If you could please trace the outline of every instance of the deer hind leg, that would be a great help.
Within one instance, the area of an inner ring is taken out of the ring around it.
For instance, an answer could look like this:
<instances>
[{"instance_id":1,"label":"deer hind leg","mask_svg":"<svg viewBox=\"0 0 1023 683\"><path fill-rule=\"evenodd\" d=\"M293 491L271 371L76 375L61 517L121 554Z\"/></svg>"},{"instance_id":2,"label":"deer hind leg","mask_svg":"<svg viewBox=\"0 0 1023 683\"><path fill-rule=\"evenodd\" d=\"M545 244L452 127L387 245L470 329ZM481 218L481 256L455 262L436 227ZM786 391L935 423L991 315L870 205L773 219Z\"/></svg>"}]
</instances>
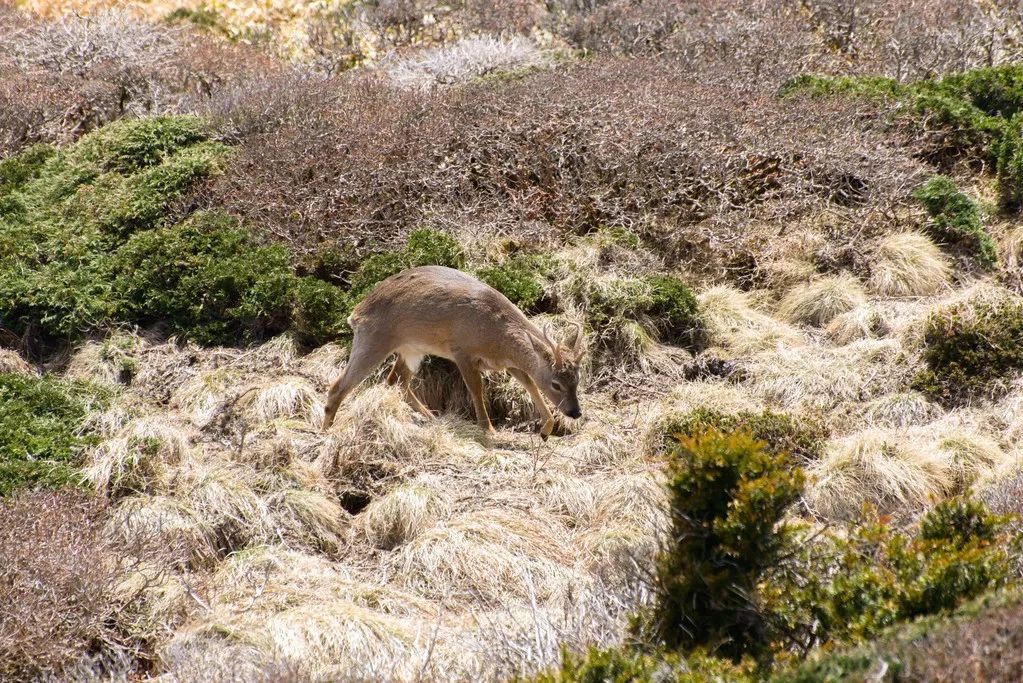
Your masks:
<instances>
[{"instance_id":1,"label":"deer hind leg","mask_svg":"<svg viewBox=\"0 0 1023 683\"><path fill-rule=\"evenodd\" d=\"M542 422L540 434L542 439L546 441L552 432L554 425L554 418L545 401L538 387L528 374L516 368L509 368L508 371L519 383L523 385L529 394L540 415Z\"/></svg>"},{"instance_id":2,"label":"deer hind leg","mask_svg":"<svg viewBox=\"0 0 1023 683\"><path fill-rule=\"evenodd\" d=\"M421 361L421 357L406 357L399 353L388 377L388 385L400 382L404 390L405 398L413 408L426 417L433 417L432 412L421 402L412 389L411 380Z\"/></svg>"},{"instance_id":3,"label":"deer hind leg","mask_svg":"<svg viewBox=\"0 0 1023 683\"><path fill-rule=\"evenodd\" d=\"M323 425L323 429L329 428L333 422L337 411L341 403L354 388L359 384L391 353L391 349L386 345L378 344L368 340L367 334L360 335L357 330L352 346L347 365L343 374L330 388L328 394Z\"/></svg>"},{"instance_id":4,"label":"deer hind leg","mask_svg":"<svg viewBox=\"0 0 1023 683\"><path fill-rule=\"evenodd\" d=\"M458 368L468 389L474 405L478 426L490 433L494 433L494 429L490 421L483 395L483 379L477 364L467 357L463 356L457 356L455 361Z\"/></svg>"}]
</instances>

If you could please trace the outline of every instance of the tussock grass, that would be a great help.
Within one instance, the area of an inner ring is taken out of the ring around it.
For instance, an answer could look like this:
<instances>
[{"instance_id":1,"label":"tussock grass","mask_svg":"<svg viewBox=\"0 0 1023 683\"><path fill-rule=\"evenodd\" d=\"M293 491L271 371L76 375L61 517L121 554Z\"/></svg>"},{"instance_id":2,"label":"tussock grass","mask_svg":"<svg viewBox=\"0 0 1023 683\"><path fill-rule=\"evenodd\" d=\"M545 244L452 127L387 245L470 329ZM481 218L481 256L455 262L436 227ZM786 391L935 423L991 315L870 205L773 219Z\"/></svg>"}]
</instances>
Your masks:
<instances>
[{"instance_id":1,"label":"tussock grass","mask_svg":"<svg viewBox=\"0 0 1023 683\"><path fill-rule=\"evenodd\" d=\"M819 327L827 324L838 315L849 312L865 303L865 294L858 280L851 275L844 274L822 278L796 287L789 291L779 303L777 313L783 319L791 323L804 324Z\"/></svg>"},{"instance_id":2,"label":"tussock grass","mask_svg":"<svg viewBox=\"0 0 1023 683\"><path fill-rule=\"evenodd\" d=\"M118 435L105 441L90 452L84 472L85 477L98 490L113 498L133 493L155 493L166 492L171 474L171 468L181 462L191 447L190 438L185 428L164 417L154 415L133 421L119 431Z\"/></svg>"},{"instance_id":3,"label":"tussock grass","mask_svg":"<svg viewBox=\"0 0 1023 683\"><path fill-rule=\"evenodd\" d=\"M389 550L413 540L424 532L437 520L444 516L449 505L443 494L430 486L427 482L418 481L398 486L385 495L371 502L360 516L366 537L374 547Z\"/></svg>"},{"instance_id":4,"label":"tussock grass","mask_svg":"<svg viewBox=\"0 0 1023 683\"><path fill-rule=\"evenodd\" d=\"M785 323L755 309L751 303L748 294L727 286L717 286L705 291L698 296L702 316L707 326L711 343L725 348L740 356L773 347L780 343L799 344L804 340L802 333Z\"/></svg>"},{"instance_id":5,"label":"tussock grass","mask_svg":"<svg viewBox=\"0 0 1023 683\"><path fill-rule=\"evenodd\" d=\"M266 501L259 496L253 487L253 471L245 466L226 463L210 459L189 460L180 468L175 478L174 487L176 496L186 504L193 515L207 528L211 530L218 551L225 554L242 548L249 543L268 536L272 518Z\"/></svg>"},{"instance_id":6,"label":"tussock grass","mask_svg":"<svg viewBox=\"0 0 1023 683\"><path fill-rule=\"evenodd\" d=\"M34 375L36 373L33 367L16 352L12 350L0 348L0 373Z\"/></svg>"},{"instance_id":7,"label":"tussock grass","mask_svg":"<svg viewBox=\"0 0 1023 683\"><path fill-rule=\"evenodd\" d=\"M944 411L940 406L930 401L917 391L904 391L881 396L869 402L863 406L862 416L870 425L880 427L907 427L930 422L942 416Z\"/></svg>"},{"instance_id":8,"label":"tussock grass","mask_svg":"<svg viewBox=\"0 0 1023 683\"><path fill-rule=\"evenodd\" d=\"M350 514L341 507L339 503L330 496L319 491L295 488L282 491L277 506L271 505L271 525L278 535L300 547L306 547L333 555L338 555L350 542Z\"/></svg>"},{"instance_id":9,"label":"tussock grass","mask_svg":"<svg viewBox=\"0 0 1023 683\"><path fill-rule=\"evenodd\" d=\"M186 503L170 496L137 495L126 498L119 503L109 524L111 536L130 547L140 540L146 540L159 550L158 556L169 566L209 566L217 556L217 548L214 531L207 523L196 515Z\"/></svg>"},{"instance_id":10,"label":"tussock grass","mask_svg":"<svg viewBox=\"0 0 1023 683\"><path fill-rule=\"evenodd\" d=\"M871 255L869 285L871 291L882 296L913 297L933 295L947 287L951 271L948 261L936 244L928 237L920 233L906 232L886 236L877 243Z\"/></svg>"},{"instance_id":11,"label":"tussock grass","mask_svg":"<svg viewBox=\"0 0 1023 683\"><path fill-rule=\"evenodd\" d=\"M405 587L436 599L463 601L469 600L498 605L510 598L548 600L563 593L577 577L572 568L572 557L560 524L537 511L527 514L508 509L492 508L460 514L436 525L398 549L389 563Z\"/></svg>"},{"instance_id":12,"label":"tussock grass","mask_svg":"<svg viewBox=\"0 0 1023 683\"><path fill-rule=\"evenodd\" d=\"M753 392L769 404L791 409L810 408L827 412L843 404L867 400L893 391L904 384L906 368L898 369L896 362L902 351L900 343L892 339L858 341L838 348L814 347L797 348L780 346L774 352L762 352L753 359L750 370L755 380L752 386Z\"/></svg>"},{"instance_id":13,"label":"tussock grass","mask_svg":"<svg viewBox=\"0 0 1023 683\"><path fill-rule=\"evenodd\" d=\"M874 504L880 511L889 513L903 509L920 509L934 502L954 485L954 477L947 454L936 452L924 440L908 438L895 432L872 427L830 444L826 456L808 468L810 483L805 495L806 504L816 514L829 519L854 519L866 503Z\"/></svg>"},{"instance_id":14,"label":"tussock grass","mask_svg":"<svg viewBox=\"0 0 1023 683\"><path fill-rule=\"evenodd\" d=\"M280 419L293 419L302 420L317 426L322 421L323 407L321 392L311 386L308 381L297 377L287 377L258 388L243 399L243 404L240 408L245 418L255 424L270 422Z\"/></svg>"},{"instance_id":15,"label":"tussock grass","mask_svg":"<svg viewBox=\"0 0 1023 683\"><path fill-rule=\"evenodd\" d=\"M838 345L844 345L858 340L874 338L879 321L876 311L869 304L865 304L835 316L826 326L825 333L829 340Z\"/></svg>"}]
</instances>

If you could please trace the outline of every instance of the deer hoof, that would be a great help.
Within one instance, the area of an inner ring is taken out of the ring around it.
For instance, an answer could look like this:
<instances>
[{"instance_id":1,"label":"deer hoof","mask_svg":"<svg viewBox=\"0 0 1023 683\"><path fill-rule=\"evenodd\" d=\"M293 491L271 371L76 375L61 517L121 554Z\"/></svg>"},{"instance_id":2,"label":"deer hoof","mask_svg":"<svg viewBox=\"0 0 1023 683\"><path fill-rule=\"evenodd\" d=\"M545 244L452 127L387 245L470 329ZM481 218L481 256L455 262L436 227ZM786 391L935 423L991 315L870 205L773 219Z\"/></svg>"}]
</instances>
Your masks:
<instances>
[{"instance_id":1,"label":"deer hoof","mask_svg":"<svg viewBox=\"0 0 1023 683\"><path fill-rule=\"evenodd\" d=\"M545 423L541 429L540 434L541 438L546 441L553 431L554 425L554 419L548 419Z\"/></svg>"}]
</instances>

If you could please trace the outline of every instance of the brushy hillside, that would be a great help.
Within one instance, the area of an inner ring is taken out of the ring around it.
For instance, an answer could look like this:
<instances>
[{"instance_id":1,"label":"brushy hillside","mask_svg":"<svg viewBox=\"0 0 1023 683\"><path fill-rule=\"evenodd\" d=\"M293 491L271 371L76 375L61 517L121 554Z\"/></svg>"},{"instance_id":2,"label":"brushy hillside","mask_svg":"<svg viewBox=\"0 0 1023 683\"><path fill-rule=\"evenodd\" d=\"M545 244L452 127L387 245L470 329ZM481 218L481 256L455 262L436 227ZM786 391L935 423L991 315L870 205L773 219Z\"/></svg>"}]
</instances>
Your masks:
<instances>
[{"instance_id":1,"label":"brushy hillside","mask_svg":"<svg viewBox=\"0 0 1023 683\"><path fill-rule=\"evenodd\" d=\"M11 608L0 615L0 679L9 680L307 681L492 681L1019 680L1019 580L1023 575L1023 529L1018 519L1023 472L1023 23L1010 5L963 0L565 1L112 2L27 0L0 5L0 595ZM319 430L326 387L345 367L349 311L381 280L405 268L429 263L461 268L499 289L539 323L586 332L581 421L562 420L544 443L526 392L506 376L489 377L488 408L499 434L480 432L458 372L444 360L424 363L417 392L439 417L424 421L378 373L342 406L332 430Z\"/></svg>"}]
</instances>

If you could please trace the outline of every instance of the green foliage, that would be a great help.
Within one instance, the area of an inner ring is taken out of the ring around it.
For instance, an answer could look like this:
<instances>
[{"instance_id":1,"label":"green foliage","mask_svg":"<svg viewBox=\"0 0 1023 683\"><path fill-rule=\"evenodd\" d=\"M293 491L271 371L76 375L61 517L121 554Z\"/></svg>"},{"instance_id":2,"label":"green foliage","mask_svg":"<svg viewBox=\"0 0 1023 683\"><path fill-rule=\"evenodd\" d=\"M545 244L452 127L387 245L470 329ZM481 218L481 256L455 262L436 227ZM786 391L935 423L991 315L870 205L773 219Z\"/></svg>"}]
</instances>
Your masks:
<instances>
[{"instance_id":1,"label":"green foliage","mask_svg":"<svg viewBox=\"0 0 1023 683\"><path fill-rule=\"evenodd\" d=\"M165 21L169 23L178 23L187 22L199 28L220 34L225 37L229 36L229 32L225 25L221 16L214 10L206 6L201 6L195 9L191 9L184 7L177 8L166 16Z\"/></svg>"},{"instance_id":2,"label":"green foliage","mask_svg":"<svg viewBox=\"0 0 1023 683\"><path fill-rule=\"evenodd\" d=\"M346 320L353 306L348 295L337 287L310 277L296 278L294 289L294 308L292 321L294 329L301 340L310 343L317 343L344 338L352 334Z\"/></svg>"},{"instance_id":3,"label":"green foliage","mask_svg":"<svg viewBox=\"0 0 1023 683\"><path fill-rule=\"evenodd\" d=\"M769 453L762 443L743 433L724 434L711 430L696 437L680 439L670 461L668 483L673 542L659 557L656 573L657 601L645 626L670 649L690 649L703 645L736 661L745 655L761 656L771 643L771 615L766 613L757 588L769 570L778 564L791 536L791 528L781 522L782 516L803 489L802 471L791 467L786 457Z\"/></svg>"},{"instance_id":4,"label":"green foliage","mask_svg":"<svg viewBox=\"0 0 1023 683\"><path fill-rule=\"evenodd\" d=\"M1023 110L1023 65L1007 64L995 67L983 68L905 84L889 79L870 77L831 77L804 75L791 80L781 89L781 94L805 93L814 96L844 95L872 99L883 98L895 100L900 106L899 110L917 118L929 129L942 132L934 139L940 141L930 155L937 161L952 161L965 155L976 156L997 169L1002 208L1018 210L1023 196L1023 154L1020 150L1020 122L1014 121Z\"/></svg>"},{"instance_id":5,"label":"green foliage","mask_svg":"<svg viewBox=\"0 0 1023 683\"><path fill-rule=\"evenodd\" d=\"M957 405L977 396L998 394L1013 374L1023 371L1023 305L1010 299L997 304L962 304L934 314L927 321L924 338L925 346L923 357L927 367L919 372L913 380L913 388L946 405Z\"/></svg>"},{"instance_id":6,"label":"green foliage","mask_svg":"<svg viewBox=\"0 0 1023 683\"><path fill-rule=\"evenodd\" d=\"M860 640L874 636L888 626L923 615L946 611L1009 580L1011 569L1005 549L998 543L997 535L1005 527L1005 519L990 515L981 503L962 499L954 499L939 504L922 519L917 534L910 536L893 531L884 520L874 519L852 528L846 538L830 538L835 559L828 559L833 571L809 571L807 584L795 591L796 600L817 625L819 637L826 639Z\"/></svg>"},{"instance_id":7,"label":"green foliage","mask_svg":"<svg viewBox=\"0 0 1023 683\"><path fill-rule=\"evenodd\" d=\"M117 317L141 323L162 321L199 343L226 343L255 339L286 328L291 314L291 293L295 279L290 268L287 252L279 246L260 247L250 234L229 217L200 213L173 227L145 231L132 236L111 258L112 293L118 306Z\"/></svg>"},{"instance_id":8,"label":"green foliage","mask_svg":"<svg viewBox=\"0 0 1023 683\"><path fill-rule=\"evenodd\" d=\"M478 270L476 274L479 279L498 290L523 311L530 313L536 312L536 307L544 297L544 289L539 278L551 270L552 263L550 258L528 254L516 254L501 265Z\"/></svg>"},{"instance_id":9,"label":"green foliage","mask_svg":"<svg viewBox=\"0 0 1023 683\"><path fill-rule=\"evenodd\" d=\"M0 374L0 497L22 488L57 488L75 482L74 471L75 460L80 449L93 439L81 429L89 410L102 407L109 398L107 394L85 383L63 381L49 377L37 378L11 374Z\"/></svg>"},{"instance_id":10,"label":"green foliage","mask_svg":"<svg viewBox=\"0 0 1023 683\"><path fill-rule=\"evenodd\" d=\"M577 656L567 652L563 653L562 664L557 671L544 672L529 680L538 683L707 683L723 681L738 683L754 680L752 663L736 665L728 661L707 656L699 652L691 653L684 661L677 654L664 652L646 653L625 647L602 649L592 648L584 654Z\"/></svg>"},{"instance_id":11,"label":"green foliage","mask_svg":"<svg viewBox=\"0 0 1023 683\"><path fill-rule=\"evenodd\" d=\"M938 240L959 245L969 250L984 267L989 268L993 267L997 259L995 243L982 226L980 208L974 200L958 190L953 180L941 175L932 178L914 191L913 196L923 204L931 218L928 228Z\"/></svg>"},{"instance_id":12,"label":"green foliage","mask_svg":"<svg viewBox=\"0 0 1023 683\"><path fill-rule=\"evenodd\" d=\"M700 407L683 414L669 418L663 427L665 451L669 449L676 443L678 437L695 437L709 430L724 432L744 431L763 444L767 453L777 456L786 453L805 461L815 460L822 456L830 431L825 423L819 419L806 417L800 418L766 409L759 413L747 411L727 413L708 408Z\"/></svg>"},{"instance_id":13,"label":"green foliage","mask_svg":"<svg viewBox=\"0 0 1023 683\"><path fill-rule=\"evenodd\" d=\"M595 282L581 275L578 279L580 295L587 303L587 323L600 337L631 322L643 323L665 340L693 347L698 346L703 338L703 326L699 316L698 305L694 295L682 281L672 276L657 275L640 278L622 278L605 282Z\"/></svg>"},{"instance_id":14,"label":"green foliage","mask_svg":"<svg viewBox=\"0 0 1023 683\"><path fill-rule=\"evenodd\" d=\"M456 239L445 233L425 228L412 231L405 246L402 250L381 253L368 257L352 277L350 291L354 302L360 300L379 282L407 268L431 265L437 265L460 269L466 264L464 252Z\"/></svg>"},{"instance_id":15,"label":"green foliage","mask_svg":"<svg viewBox=\"0 0 1023 683\"><path fill-rule=\"evenodd\" d=\"M196 117L181 116L118 121L82 138L75 146L56 152L47 148L32 148L0 166L9 193L0 216L0 319L16 333L32 332L47 338L75 339L87 331L120 322L140 324L163 323L182 336L201 343L235 343L251 341L295 326L303 339L318 343L344 335L349 303L341 289L294 276L288 252L280 246L265 246L234 220L215 213L201 213L180 219L171 208L175 201L202 179L220 172L228 148L209 139L205 124ZM410 258L428 258L444 246L421 240L409 249Z\"/></svg>"}]
</instances>

